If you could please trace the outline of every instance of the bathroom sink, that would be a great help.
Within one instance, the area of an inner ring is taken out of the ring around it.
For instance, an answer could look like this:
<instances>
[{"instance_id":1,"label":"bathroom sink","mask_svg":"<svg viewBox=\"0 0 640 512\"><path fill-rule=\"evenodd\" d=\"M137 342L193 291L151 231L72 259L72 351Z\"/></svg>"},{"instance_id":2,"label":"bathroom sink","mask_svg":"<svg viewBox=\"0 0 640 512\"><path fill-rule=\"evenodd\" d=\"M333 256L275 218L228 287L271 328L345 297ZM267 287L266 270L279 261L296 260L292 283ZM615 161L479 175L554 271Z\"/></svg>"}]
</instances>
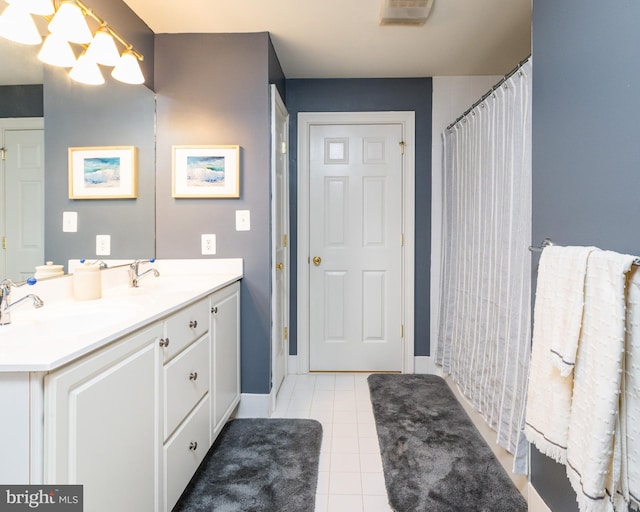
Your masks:
<instances>
[{"instance_id":1,"label":"bathroom sink","mask_svg":"<svg viewBox=\"0 0 640 512\"><path fill-rule=\"evenodd\" d=\"M26 309L12 313L12 321L10 325L0 327L0 332L12 332L24 331L24 335L36 335L41 332L51 338L58 338L70 335L76 335L108 328L134 317L138 314L139 309L130 303L104 302L97 300L84 302L65 302L43 307L38 309Z\"/></svg>"}]
</instances>

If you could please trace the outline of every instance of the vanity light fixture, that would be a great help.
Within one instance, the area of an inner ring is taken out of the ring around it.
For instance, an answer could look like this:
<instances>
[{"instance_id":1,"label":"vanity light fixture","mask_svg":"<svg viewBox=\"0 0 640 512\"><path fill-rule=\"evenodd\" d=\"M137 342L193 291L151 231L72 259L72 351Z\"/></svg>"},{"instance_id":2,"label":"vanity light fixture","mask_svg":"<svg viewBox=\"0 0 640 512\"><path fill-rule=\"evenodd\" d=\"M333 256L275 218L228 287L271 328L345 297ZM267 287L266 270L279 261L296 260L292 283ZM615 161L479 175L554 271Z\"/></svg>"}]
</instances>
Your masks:
<instances>
[{"instance_id":1,"label":"vanity light fixture","mask_svg":"<svg viewBox=\"0 0 640 512\"><path fill-rule=\"evenodd\" d=\"M107 66L115 66L120 59L120 54L116 46L115 40L106 27L100 27L96 32L87 50L86 55L97 63Z\"/></svg>"},{"instance_id":2,"label":"vanity light fixture","mask_svg":"<svg viewBox=\"0 0 640 512\"><path fill-rule=\"evenodd\" d=\"M85 16L79 5L74 2L64 0L58 8L48 25L48 28L51 33L59 35L71 43L86 44L92 40L92 34L86 21Z\"/></svg>"},{"instance_id":3,"label":"vanity light fixture","mask_svg":"<svg viewBox=\"0 0 640 512\"><path fill-rule=\"evenodd\" d=\"M30 13L14 0L10 5L8 5L0 16L0 36L15 42L28 45L37 45L42 42L42 38L34 21Z\"/></svg>"},{"instance_id":4,"label":"vanity light fixture","mask_svg":"<svg viewBox=\"0 0 640 512\"><path fill-rule=\"evenodd\" d=\"M51 65L71 68L70 77L74 80L86 84L97 85L105 82L99 65L114 67L111 74L115 79L128 84L140 84L145 82L139 63L144 57L80 0L5 0L8 5L0 16L0 36L24 44L36 45L42 43L42 38L32 15L42 15L48 22L49 34L42 45L38 57L41 61ZM76 53L70 43L81 46L81 56L76 60ZM98 24L93 31L87 22L90 18ZM116 42L124 47L123 52L119 51Z\"/></svg>"},{"instance_id":5,"label":"vanity light fixture","mask_svg":"<svg viewBox=\"0 0 640 512\"><path fill-rule=\"evenodd\" d=\"M43 62L54 66L63 67L72 67L76 62L76 57L68 41L67 41L59 35L51 33L46 38L38 54L38 59Z\"/></svg>"},{"instance_id":6,"label":"vanity light fixture","mask_svg":"<svg viewBox=\"0 0 640 512\"><path fill-rule=\"evenodd\" d=\"M135 55L131 50L127 49L123 53L119 61L111 73L114 78L124 83L133 84L139 84L144 83L144 77L139 66L137 57Z\"/></svg>"},{"instance_id":7,"label":"vanity light fixture","mask_svg":"<svg viewBox=\"0 0 640 512\"><path fill-rule=\"evenodd\" d=\"M85 53L80 56L71 70L70 70L69 75L74 81L90 85L101 85L105 83L105 81L101 71L97 63Z\"/></svg>"},{"instance_id":8,"label":"vanity light fixture","mask_svg":"<svg viewBox=\"0 0 640 512\"><path fill-rule=\"evenodd\" d=\"M53 15L55 11L53 3L53 0L4 0L9 4L15 3L19 5L29 13L38 15L43 16L48 16Z\"/></svg>"}]
</instances>

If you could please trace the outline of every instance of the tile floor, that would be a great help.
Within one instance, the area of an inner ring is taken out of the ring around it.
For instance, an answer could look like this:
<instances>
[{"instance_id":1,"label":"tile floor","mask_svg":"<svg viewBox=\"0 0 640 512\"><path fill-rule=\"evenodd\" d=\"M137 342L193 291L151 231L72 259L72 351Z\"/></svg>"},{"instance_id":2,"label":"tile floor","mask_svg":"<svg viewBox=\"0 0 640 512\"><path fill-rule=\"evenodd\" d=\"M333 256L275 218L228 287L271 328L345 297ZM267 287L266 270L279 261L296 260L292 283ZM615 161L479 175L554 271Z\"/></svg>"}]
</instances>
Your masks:
<instances>
[{"instance_id":1,"label":"tile floor","mask_svg":"<svg viewBox=\"0 0 640 512\"><path fill-rule=\"evenodd\" d=\"M272 417L291 418L309 418L319 420L323 427L323 433L316 500L316 512L392 512L388 503L378 442L367 382L367 374L323 374L291 375L286 377L278 394L277 407Z\"/></svg>"}]
</instances>

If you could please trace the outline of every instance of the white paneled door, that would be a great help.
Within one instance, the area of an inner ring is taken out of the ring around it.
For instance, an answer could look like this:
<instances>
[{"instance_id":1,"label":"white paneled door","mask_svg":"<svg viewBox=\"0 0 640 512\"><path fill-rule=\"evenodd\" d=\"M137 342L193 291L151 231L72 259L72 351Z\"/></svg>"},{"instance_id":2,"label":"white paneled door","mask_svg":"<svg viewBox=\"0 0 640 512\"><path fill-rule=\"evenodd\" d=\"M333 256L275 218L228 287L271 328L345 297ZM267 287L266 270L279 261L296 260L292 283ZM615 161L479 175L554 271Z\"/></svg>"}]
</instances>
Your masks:
<instances>
[{"instance_id":1,"label":"white paneled door","mask_svg":"<svg viewBox=\"0 0 640 512\"><path fill-rule=\"evenodd\" d=\"M287 359L289 352L288 338L289 310L289 244L288 239L289 225L288 205L289 201L288 186L288 145L289 115L276 87L272 85L271 93L272 139L272 170L272 258L273 262L272 287L273 296L272 301L272 397L276 397L278 391L287 372Z\"/></svg>"},{"instance_id":2,"label":"white paneled door","mask_svg":"<svg viewBox=\"0 0 640 512\"><path fill-rule=\"evenodd\" d=\"M34 274L36 265L44 264L44 139L43 130L7 130L3 133L6 150L5 165L6 223L5 238L6 254L6 277L16 280L22 280Z\"/></svg>"},{"instance_id":3,"label":"white paneled door","mask_svg":"<svg viewBox=\"0 0 640 512\"><path fill-rule=\"evenodd\" d=\"M311 125L310 130L309 153L309 299L310 371L402 371L403 249L402 245L403 131L401 124L341 124L337 125Z\"/></svg>"}]
</instances>

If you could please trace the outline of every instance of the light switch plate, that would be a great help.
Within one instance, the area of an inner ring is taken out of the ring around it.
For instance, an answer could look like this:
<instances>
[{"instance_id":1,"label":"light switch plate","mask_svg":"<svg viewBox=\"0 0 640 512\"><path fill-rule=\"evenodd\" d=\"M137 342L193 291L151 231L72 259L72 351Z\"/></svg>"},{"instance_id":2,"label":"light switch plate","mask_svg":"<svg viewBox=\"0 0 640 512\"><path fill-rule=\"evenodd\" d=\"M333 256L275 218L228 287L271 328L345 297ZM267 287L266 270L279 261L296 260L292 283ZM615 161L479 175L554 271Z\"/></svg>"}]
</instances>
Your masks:
<instances>
[{"instance_id":1,"label":"light switch plate","mask_svg":"<svg viewBox=\"0 0 640 512\"><path fill-rule=\"evenodd\" d=\"M201 255L216 255L216 234L201 234Z\"/></svg>"},{"instance_id":2,"label":"light switch plate","mask_svg":"<svg viewBox=\"0 0 640 512\"><path fill-rule=\"evenodd\" d=\"M78 216L77 212L71 212L67 211L63 213L63 232L77 232L77 222Z\"/></svg>"},{"instance_id":3,"label":"light switch plate","mask_svg":"<svg viewBox=\"0 0 640 512\"><path fill-rule=\"evenodd\" d=\"M96 256L107 256L111 254L110 247L110 235L96 235Z\"/></svg>"},{"instance_id":4,"label":"light switch plate","mask_svg":"<svg viewBox=\"0 0 640 512\"><path fill-rule=\"evenodd\" d=\"M250 231L250 210L236 210L236 231Z\"/></svg>"}]
</instances>

